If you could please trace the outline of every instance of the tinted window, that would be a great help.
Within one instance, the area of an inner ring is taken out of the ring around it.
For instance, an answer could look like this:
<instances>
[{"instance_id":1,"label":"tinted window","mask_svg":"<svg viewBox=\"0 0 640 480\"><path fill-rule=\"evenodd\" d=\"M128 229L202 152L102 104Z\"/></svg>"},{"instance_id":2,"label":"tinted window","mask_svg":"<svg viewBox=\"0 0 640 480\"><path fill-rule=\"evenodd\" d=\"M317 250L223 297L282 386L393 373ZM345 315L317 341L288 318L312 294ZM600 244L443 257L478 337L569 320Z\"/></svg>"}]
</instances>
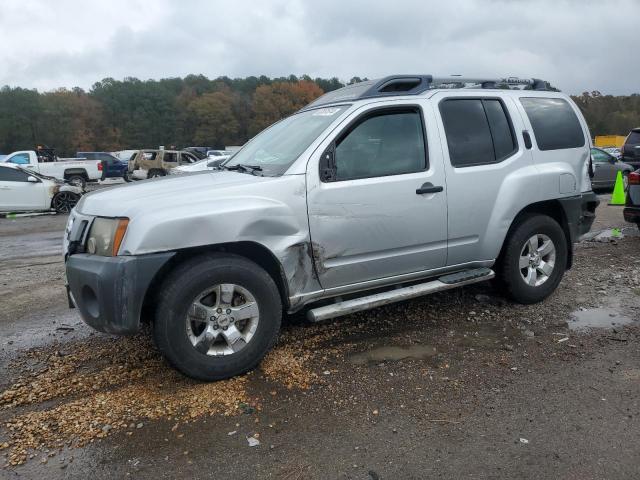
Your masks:
<instances>
[{"instance_id":1,"label":"tinted window","mask_svg":"<svg viewBox=\"0 0 640 480\"><path fill-rule=\"evenodd\" d=\"M582 147L586 144L582 128L575 113L569 104L564 99L548 98L521 98L520 100L530 121L539 150L550 150Z\"/></svg>"},{"instance_id":2,"label":"tinted window","mask_svg":"<svg viewBox=\"0 0 640 480\"><path fill-rule=\"evenodd\" d=\"M414 110L405 111L380 112L361 121L349 129L347 134L340 139L337 143L335 154L336 172L336 180L342 180L401 174L420 171L426 169L426 158L423 128L420 113Z\"/></svg>"},{"instance_id":3,"label":"tinted window","mask_svg":"<svg viewBox=\"0 0 640 480\"><path fill-rule=\"evenodd\" d=\"M0 181L27 182L28 174L20 170L14 168L6 167L0 167Z\"/></svg>"},{"instance_id":4,"label":"tinted window","mask_svg":"<svg viewBox=\"0 0 640 480\"><path fill-rule=\"evenodd\" d=\"M447 139L451 164L455 167L462 167L495 163L504 159L513 153L517 147L507 114L501 101L494 99L449 99L441 103L440 109Z\"/></svg>"},{"instance_id":5,"label":"tinted window","mask_svg":"<svg viewBox=\"0 0 640 480\"><path fill-rule=\"evenodd\" d=\"M8 163L21 164L19 165L25 164L29 164L29 155L26 153L20 153L22 154L17 154L12 157L11 158L8 162Z\"/></svg>"},{"instance_id":6,"label":"tinted window","mask_svg":"<svg viewBox=\"0 0 640 480\"><path fill-rule=\"evenodd\" d=\"M633 145L640 144L640 132L632 131L629 135L625 142L625 145Z\"/></svg>"},{"instance_id":7,"label":"tinted window","mask_svg":"<svg viewBox=\"0 0 640 480\"><path fill-rule=\"evenodd\" d=\"M490 127L495 153L496 160L501 160L512 154L516 149L516 144L506 112L502 103L498 100L483 100L483 103Z\"/></svg>"},{"instance_id":8,"label":"tinted window","mask_svg":"<svg viewBox=\"0 0 640 480\"><path fill-rule=\"evenodd\" d=\"M166 152L164 155L163 160L164 162L168 162L172 163L177 162L177 157L176 153L172 153Z\"/></svg>"}]
</instances>

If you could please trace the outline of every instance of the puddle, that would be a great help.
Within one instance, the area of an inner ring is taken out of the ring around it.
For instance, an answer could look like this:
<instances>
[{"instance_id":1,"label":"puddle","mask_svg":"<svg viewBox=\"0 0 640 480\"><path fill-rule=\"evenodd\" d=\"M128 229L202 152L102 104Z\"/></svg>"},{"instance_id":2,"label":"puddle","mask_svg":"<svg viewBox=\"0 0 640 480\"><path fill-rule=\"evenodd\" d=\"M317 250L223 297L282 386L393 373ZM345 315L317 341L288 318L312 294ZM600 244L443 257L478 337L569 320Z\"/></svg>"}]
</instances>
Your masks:
<instances>
[{"instance_id":1,"label":"puddle","mask_svg":"<svg viewBox=\"0 0 640 480\"><path fill-rule=\"evenodd\" d=\"M353 363L359 365L363 365L370 362L393 361L398 361L410 358L419 360L435 356L437 352L435 347L428 345L413 345L408 347L390 346L383 346L349 356L349 360Z\"/></svg>"},{"instance_id":2,"label":"puddle","mask_svg":"<svg viewBox=\"0 0 640 480\"><path fill-rule=\"evenodd\" d=\"M595 308L572 312L571 318L568 322L568 326L570 330L576 331L592 329L610 329L632 323L632 319L623 315L611 308Z\"/></svg>"}]
</instances>

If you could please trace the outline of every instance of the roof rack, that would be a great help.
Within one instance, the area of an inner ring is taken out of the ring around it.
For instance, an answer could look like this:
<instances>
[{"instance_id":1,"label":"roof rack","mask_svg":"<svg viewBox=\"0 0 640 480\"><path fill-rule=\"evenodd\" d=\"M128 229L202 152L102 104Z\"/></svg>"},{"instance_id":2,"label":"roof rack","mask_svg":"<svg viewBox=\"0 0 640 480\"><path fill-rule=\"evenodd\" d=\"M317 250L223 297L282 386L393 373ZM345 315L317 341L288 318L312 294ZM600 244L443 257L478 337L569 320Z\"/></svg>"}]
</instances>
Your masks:
<instances>
[{"instance_id":1,"label":"roof rack","mask_svg":"<svg viewBox=\"0 0 640 480\"><path fill-rule=\"evenodd\" d=\"M522 79L514 77L500 78L468 78L457 75L446 77L435 77L431 75L395 75L348 85L344 87L327 93L305 107L305 109L334 103L351 101L368 98L404 95L417 95L428 90L441 89L462 89L466 88L499 89L522 89L544 91L554 90L547 81L536 79Z\"/></svg>"},{"instance_id":2,"label":"roof rack","mask_svg":"<svg viewBox=\"0 0 640 480\"><path fill-rule=\"evenodd\" d=\"M448 88L472 88L495 89L512 89L520 87L522 89L544 91L554 90L549 83L543 80L534 78L528 79L524 79L516 77L496 78L469 78L456 75L446 77L434 78L429 89Z\"/></svg>"}]
</instances>

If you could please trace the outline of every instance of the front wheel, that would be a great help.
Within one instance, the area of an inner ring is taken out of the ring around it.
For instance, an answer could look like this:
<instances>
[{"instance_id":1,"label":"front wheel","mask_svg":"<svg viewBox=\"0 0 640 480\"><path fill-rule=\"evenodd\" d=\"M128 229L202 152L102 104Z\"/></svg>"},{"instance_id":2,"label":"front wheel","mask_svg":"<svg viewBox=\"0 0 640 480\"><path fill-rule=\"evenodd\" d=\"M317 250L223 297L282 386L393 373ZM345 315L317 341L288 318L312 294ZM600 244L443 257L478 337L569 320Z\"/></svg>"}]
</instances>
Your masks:
<instances>
[{"instance_id":1,"label":"front wheel","mask_svg":"<svg viewBox=\"0 0 640 480\"><path fill-rule=\"evenodd\" d=\"M72 192L67 192L63 191L57 193L52 200L52 208L58 213L64 214L69 213L75 206L80 199L80 195Z\"/></svg>"},{"instance_id":2,"label":"front wheel","mask_svg":"<svg viewBox=\"0 0 640 480\"><path fill-rule=\"evenodd\" d=\"M125 182L129 182L133 181L131 179L128 171L125 171L123 174L123 179Z\"/></svg>"},{"instance_id":3,"label":"front wheel","mask_svg":"<svg viewBox=\"0 0 640 480\"><path fill-rule=\"evenodd\" d=\"M502 282L509 296L517 302L525 304L540 302L550 295L557 287L563 276L567 263L567 247L565 235L559 224L552 218L544 215L532 214L524 217L517 223L505 241L506 242L498 270Z\"/></svg>"},{"instance_id":4,"label":"front wheel","mask_svg":"<svg viewBox=\"0 0 640 480\"><path fill-rule=\"evenodd\" d=\"M156 344L170 364L186 375L199 380L210 381L223 379L238 375L254 368L274 345L280 328L282 313L282 306L278 289L270 275L255 263L243 257L229 254L208 254L193 258L180 265L169 276L163 284L153 329Z\"/></svg>"}]
</instances>

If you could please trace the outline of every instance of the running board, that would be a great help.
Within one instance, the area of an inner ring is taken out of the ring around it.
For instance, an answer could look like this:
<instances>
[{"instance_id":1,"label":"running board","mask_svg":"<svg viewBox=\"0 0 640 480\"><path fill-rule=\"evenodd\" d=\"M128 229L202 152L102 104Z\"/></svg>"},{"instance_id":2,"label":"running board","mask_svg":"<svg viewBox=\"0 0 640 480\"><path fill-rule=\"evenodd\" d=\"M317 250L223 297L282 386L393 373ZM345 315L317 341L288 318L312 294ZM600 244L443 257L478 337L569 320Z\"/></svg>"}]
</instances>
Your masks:
<instances>
[{"instance_id":1,"label":"running board","mask_svg":"<svg viewBox=\"0 0 640 480\"><path fill-rule=\"evenodd\" d=\"M490 268L479 268L450 274L428 282L370 295L354 299L343 301L312 309L307 312L308 321L317 322L365 310L438 292L495 278L495 274Z\"/></svg>"}]
</instances>

